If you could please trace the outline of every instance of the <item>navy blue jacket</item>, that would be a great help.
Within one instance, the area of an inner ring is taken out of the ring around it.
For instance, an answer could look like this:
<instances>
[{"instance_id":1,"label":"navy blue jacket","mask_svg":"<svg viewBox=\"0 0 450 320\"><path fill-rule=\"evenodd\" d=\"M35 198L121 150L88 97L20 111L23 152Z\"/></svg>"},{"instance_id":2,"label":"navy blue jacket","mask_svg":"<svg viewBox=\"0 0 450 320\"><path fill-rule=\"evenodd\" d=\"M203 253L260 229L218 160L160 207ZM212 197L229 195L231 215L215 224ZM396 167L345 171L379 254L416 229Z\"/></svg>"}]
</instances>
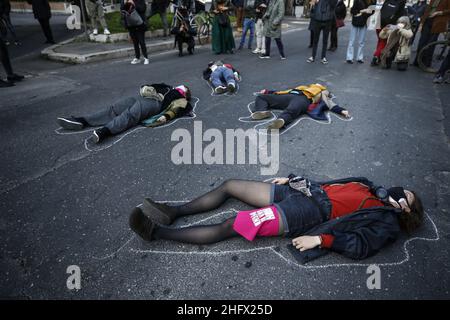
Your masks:
<instances>
[{"instance_id":1,"label":"navy blue jacket","mask_svg":"<svg viewBox=\"0 0 450 320\"><path fill-rule=\"evenodd\" d=\"M290 243L288 248L295 258L302 264L306 263L333 251L352 259L361 260L376 254L380 249L396 240L400 233L400 227L398 221L398 216L402 210L389 206L382 207L375 207L358 210L349 215L327 221L307 231L304 235L314 236L325 234L330 234L334 236L334 240L330 249L321 248L319 247L301 252ZM366 178L360 177L358 178L349 178L323 182L319 182L320 185L327 184L357 182L363 183L369 187L373 193L377 187L370 181Z\"/></svg>"}]
</instances>

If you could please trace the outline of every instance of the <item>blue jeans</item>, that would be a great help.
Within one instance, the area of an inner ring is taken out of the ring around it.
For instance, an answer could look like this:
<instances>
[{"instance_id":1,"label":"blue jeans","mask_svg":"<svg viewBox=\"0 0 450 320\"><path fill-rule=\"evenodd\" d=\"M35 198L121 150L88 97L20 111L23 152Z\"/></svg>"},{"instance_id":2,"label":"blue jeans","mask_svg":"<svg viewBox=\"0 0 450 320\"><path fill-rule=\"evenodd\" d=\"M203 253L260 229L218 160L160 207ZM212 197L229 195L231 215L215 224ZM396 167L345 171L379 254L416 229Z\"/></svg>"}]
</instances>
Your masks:
<instances>
[{"instance_id":1,"label":"blue jeans","mask_svg":"<svg viewBox=\"0 0 450 320\"><path fill-rule=\"evenodd\" d=\"M245 43L246 35L248 31L249 29L250 31L249 40L248 44L248 48L251 48L254 36L255 30L255 23L254 19L246 18L245 17L243 24L243 30L239 48L240 47L243 47Z\"/></svg>"},{"instance_id":2,"label":"blue jeans","mask_svg":"<svg viewBox=\"0 0 450 320\"><path fill-rule=\"evenodd\" d=\"M354 48L355 42L356 40L357 48L357 53L356 58L359 62L363 60L363 50L365 41L365 37L367 29L367 27L366 26L360 27L356 27L352 25L351 28L349 43L348 44L346 60L353 60L354 58Z\"/></svg>"},{"instance_id":3,"label":"blue jeans","mask_svg":"<svg viewBox=\"0 0 450 320\"><path fill-rule=\"evenodd\" d=\"M211 82L214 88L218 87L219 86L223 86L228 84L231 83L236 86L236 83L234 75L232 70L224 66L220 66L215 70L212 73L210 77Z\"/></svg>"}]
</instances>

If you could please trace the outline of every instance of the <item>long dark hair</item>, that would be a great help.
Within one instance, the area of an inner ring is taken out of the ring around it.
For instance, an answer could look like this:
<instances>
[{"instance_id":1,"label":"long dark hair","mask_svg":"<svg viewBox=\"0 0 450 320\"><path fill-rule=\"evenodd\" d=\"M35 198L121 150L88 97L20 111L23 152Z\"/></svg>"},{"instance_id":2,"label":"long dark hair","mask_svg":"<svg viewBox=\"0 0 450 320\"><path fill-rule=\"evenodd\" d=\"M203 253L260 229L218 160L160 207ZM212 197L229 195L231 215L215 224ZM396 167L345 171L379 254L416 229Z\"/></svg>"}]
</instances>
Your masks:
<instances>
[{"instance_id":1,"label":"long dark hair","mask_svg":"<svg viewBox=\"0 0 450 320\"><path fill-rule=\"evenodd\" d=\"M410 235L422 225L424 214L423 206L421 200L415 192L411 191L414 196L414 202L410 206L411 212L402 212L399 216L399 222L401 229L405 231Z\"/></svg>"}]
</instances>

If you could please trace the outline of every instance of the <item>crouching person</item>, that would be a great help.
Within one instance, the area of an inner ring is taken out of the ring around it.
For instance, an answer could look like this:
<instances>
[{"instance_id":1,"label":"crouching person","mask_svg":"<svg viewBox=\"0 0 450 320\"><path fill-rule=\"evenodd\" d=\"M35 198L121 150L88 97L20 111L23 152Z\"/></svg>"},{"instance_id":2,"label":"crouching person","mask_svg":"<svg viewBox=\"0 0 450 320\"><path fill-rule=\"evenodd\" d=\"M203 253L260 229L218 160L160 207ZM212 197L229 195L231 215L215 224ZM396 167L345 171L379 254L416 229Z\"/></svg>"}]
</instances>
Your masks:
<instances>
[{"instance_id":1,"label":"crouching person","mask_svg":"<svg viewBox=\"0 0 450 320\"><path fill-rule=\"evenodd\" d=\"M409 17L403 16L397 20L397 25L388 25L381 30L379 36L382 39L387 39L387 43L381 54L381 66L387 69L391 68L392 62L395 62L398 70L405 71L408 66L411 53L410 40L413 36L413 32L411 28Z\"/></svg>"},{"instance_id":2,"label":"crouching person","mask_svg":"<svg viewBox=\"0 0 450 320\"><path fill-rule=\"evenodd\" d=\"M191 97L191 93L188 87L182 85L175 87L162 83L158 84L144 85L140 88L139 95L127 97L123 98L93 114L75 117L61 117L57 118L58 124L63 128L69 130L81 130L87 127L101 127L95 130L91 139L94 143L98 143L110 136L116 135L140 124L151 127L162 125L178 117L190 114L192 111L192 107L190 103Z\"/></svg>"},{"instance_id":3,"label":"crouching person","mask_svg":"<svg viewBox=\"0 0 450 320\"><path fill-rule=\"evenodd\" d=\"M189 19L189 14L186 8L182 7L177 12L177 21L175 27L171 30L171 34L175 35L175 46L177 46L178 44L179 56L183 56L183 43L187 43L188 48L187 49L189 54L192 55L194 51L195 43L196 30L191 26Z\"/></svg>"}]
</instances>

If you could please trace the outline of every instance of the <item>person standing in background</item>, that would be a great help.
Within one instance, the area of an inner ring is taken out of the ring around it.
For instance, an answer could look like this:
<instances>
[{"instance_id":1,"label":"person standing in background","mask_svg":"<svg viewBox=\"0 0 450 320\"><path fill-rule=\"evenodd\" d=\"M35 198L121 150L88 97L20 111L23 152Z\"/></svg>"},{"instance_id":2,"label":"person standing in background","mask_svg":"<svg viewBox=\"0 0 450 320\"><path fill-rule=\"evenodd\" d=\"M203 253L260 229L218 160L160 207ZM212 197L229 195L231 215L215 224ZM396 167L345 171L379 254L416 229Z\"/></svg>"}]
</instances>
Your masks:
<instances>
[{"instance_id":1,"label":"person standing in background","mask_svg":"<svg viewBox=\"0 0 450 320\"><path fill-rule=\"evenodd\" d=\"M135 9L141 18L142 22L140 25L134 26L128 26L125 19L125 26L128 30L134 46L135 54L135 58L131 62L131 64L137 64L140 62L141 50L144 57L144 64L149 64L149 62L145 40L145 33L147 29L147 20L145 19L146 5L145 0L121 0L121 11L126 11L129 13L133 12Z\"/></svg>"},{"instance_id":2,"label":"person standing in background","mask_svg":"<svg viewBox=\"0 0 450 320\"><path fill-rule=\"evenodd\" d=\"M55 44L55 43L50 25L51 11L50 6L48 0L27 0L28 3L32 5L32 8L34 16L39 22L46 38L46 42L44 43L51 44Z\"/></svg>"},{"instance_id":3,"label":"person standing in background","mask_svg":"<svg viewBox=\"0 0 450 320\"><path fill-rule=\"evenodd\" d=\"M98 24L102 25L103 30L104 35L110 35L104 15L104 10L102 0L88 0L85 2L90 17L91 25L93 29L93 34L96 35L98 34Z\"/></svg>"},{"instance_id":4,"label":"person standing in background","mask_svg":"<svg viewBox=\"0 0 450 320\"><path fill-rule=\"evenodd\" d=\"M277 45L280 56L282 60L286 59L284 52L283 44L281 39L282 25L282 20L284 16L285 10L284 0L270 0L267 10L263 17L264 26L265 44L265 53L259 56L263 59L270 58L271 39L274 38Z\"/></svg>"},{"instance_id":5,"label":"person standing in background","mask_svg":"<svg viewBox=\"0 0 450 320\"><path fill-rule=\"evenodd\" d=\"M5 30L3 31L7 36L8 30L10 34L11 33L15 45L20 45L20 43L17 37L14 26L12 24L10 16L11 9L10 0L0 0L0 19L4 21L3 22L5 25ZM6 45L9 45L9 42L6 36L4 40Z\"/></svg>"},{"instance_id":6,"label":"person standing in background","mask_svg":"<svg viewBox=\"0 0 450 320\"><path fill-rule=\"evenodd\" d=\"M418 67L418 56L422 48L428 44L438 39L440 33L446 32L450 18L450 0L431 0L426 9L424 14L421 19L421 23L419 29L421 32L414 65ZM423 62L428 68L431 64L434 51L434 46L427 49L423 56Z\"/></svg>"},{"instance_id":7,"label":"person standing in background","mask_svg":"<svg viewBox=\"0 0 450 320\"><path fill-rule=\"evenodd\" d=\"M215 15L214 16L211 35L212 35L211 47L212 45L212 50L215 54L219 54L234 53L235 43L233 33L229 16L229 12L231 9L231 4L230 0L213 0L211 8L211 12Z\"/></svg>"},{"instance_id":8,"label":"person standing in background","mask_svg":"<svg viewBox=\"0 0 450 320\"><path fill-rule=\"evenodd\" d=\"M337 0L311 0L311 21L313 36L313 41L312 56L306 60L310 63L314 62L316 57L320 35L322 31L322 40L323 40L321 56L321 61L323 64L327 64L326 54L329 34L330 32L332 20L335 19L335 11Z\"/></svg>"},{"instance_id":9,"label":"person standing in background","mask_svg":"<svg viewBox=\"0 0 450 320\"><path fill-rule=\"evenodd\" d=\"M248 31L250 31L250 33L248 43L248 49L251 50L255 31L256 9L256 0L244 0L244 12L243 16L244 16L243 30L240 43L238 50L241 50L245 44L246 36Z\"/></svg>"},{"instance_id":10,"label":"person standing in background","mask_svg":"<svg viewBox=\"0 0 450 320\"><path fill-rule=\"evenodd\" d=\"M369 9L369 5L373 4L372 0L355 0L351 9L352 20L349 43L348 44L346 60L347 63L352 64L354 57L354 48L355 42L357 45L357 51L356 58L358 63L364 63L363 50L365 42L365 38L367 29L367 21L370 16L374 13L374 10Z\"/></svg>"},{"instance_id":11,"label":"person standing in background","mask_svg":"<svg viewBox=\"0 0 450 320\"><path fill-rule=\"evenodd\" d=\"M335 19L332 19L331 23L330 40L330 46L328 50L333 52L337 50L338 44L338 29L344 26L344 22L347 12L347 8L343 0L338 0L335 10Z\"/></svg>"},{"instance_id":12,"label":"person standing in background","mask_svg":"<svg viewBox=\"0 0 450 320\"><path fill-rule=\"evenodd\" d=\"M266 0L256 0L256 33L256 49L252 52L256 54L264 54L265 52L265 40L263 26L263 22L262 18L265 13L265 11L267 7Z\"/></svg>"},{"instance_id":13,"label":"person standing in background","mask_svg":"<svg viewBox=\"0 0 450 320\"><path fill-rule=\"evenodd\" d=\"M159 14L160 17L163 24L163 36L167 38L168 32L167 9L170 2L169 0L153 0L151 4L150 14L149 14L147 18L149 19L153 16L157 14Z\"/></svg>"},{"instance_id":14,"label":"person standing in background","mask_svg":"<svg viewBox=\"0 0 450 320\"><path fill-rule=\"evenodd\" d=\"M13 71L9 57L8 49L4 41L4 35L6 31L6 26L0 18L0 60L6 73L7 77L6 81L0 79L0 88L5 87L9 87L14 86L14 82L22 81L24 78L23 76L15 74Z\"/></svg>"}]
</instances>

